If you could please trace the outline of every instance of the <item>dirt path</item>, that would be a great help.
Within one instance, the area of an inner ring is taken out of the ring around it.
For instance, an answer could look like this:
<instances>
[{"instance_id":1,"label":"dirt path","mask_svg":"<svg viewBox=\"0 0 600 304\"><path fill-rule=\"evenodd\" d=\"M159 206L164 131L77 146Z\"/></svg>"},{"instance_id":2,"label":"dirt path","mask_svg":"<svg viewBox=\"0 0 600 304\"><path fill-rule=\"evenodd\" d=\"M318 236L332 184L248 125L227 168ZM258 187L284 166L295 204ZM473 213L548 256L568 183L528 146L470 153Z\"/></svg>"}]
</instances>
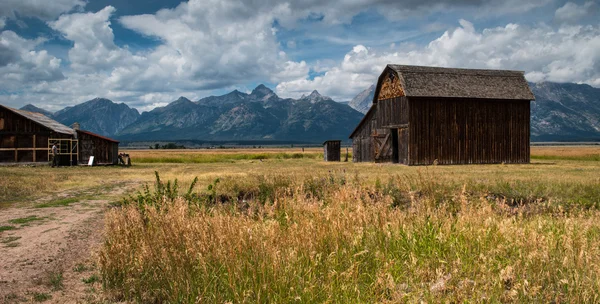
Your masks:
<instances>
[{"instance_id":1,"label":"dirt path","mask_svg":"<svg viewBox=\"0 0 600 304\"><path fill-rule=\"evenodd\" d=\"M0 303L31 303L38 302L59 303L92 303L101 301L101 285L96 266L95 254L102 240L104 213L108 207L110 200L84 200L61 206L44 208L24 207L16 207L0 210ZM116 197L123 194L124 188L112 189L110 194Z\"/></svg>"}]
</instances>

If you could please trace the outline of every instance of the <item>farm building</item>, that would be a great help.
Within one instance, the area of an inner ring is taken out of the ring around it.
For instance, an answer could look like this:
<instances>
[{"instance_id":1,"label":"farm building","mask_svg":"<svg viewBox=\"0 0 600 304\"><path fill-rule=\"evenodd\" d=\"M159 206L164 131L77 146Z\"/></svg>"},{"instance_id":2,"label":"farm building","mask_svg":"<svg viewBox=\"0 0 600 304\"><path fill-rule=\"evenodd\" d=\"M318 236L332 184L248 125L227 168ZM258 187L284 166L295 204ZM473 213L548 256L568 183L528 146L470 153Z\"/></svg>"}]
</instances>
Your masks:
<instances>
[{"instance_id":1,"label":"farm building","mask_svg":"<svg viewBox=\"0 0 600 304\"><path fill-rule=\"evenodd\" d=\"M98 164L116 164L118 159L118 142L114 140L86 131L72 129L42 114L19 110L0 105L0 162L49 162L52 143L57 143L59 148L59 164L64 165L74 165L80 163L87 163L90 156L94 155Z\"/></svg>"},{"instance_id":2,"label":"farm building","mask_svg":"<svg viewBox=\"0 0 600 304\"><path fill-rule=\"evenodd\" d=\"M462 69L396 65L389 64L378 79L372 106L350 136L353 141L353 162L389 162L410 165L512 163L530 163L530 102L534 97L521 71Z\"/></svg>"},{"instance_id":3,"label":"farm building","mask_svg":"<svg viewBox=\"0 0 600 304\"><path fill-rule=\"evenodd\" d=\"M90 156L94 156L94 162L100 164L117 164L118 160L118 148L119 142L113 139L96 134L83 130L76 130L79 143L79 162L86 164L88 163Z\"/></svg>"},{"instance_id":4,"label":"farm building","mask_svg":"<svg viewBox=\"0 0 600 304\"><path fill-rule=\"evenodd\" d=\"M341 140L328 140L323 143L324 151L324 161L340 161L341 147Z\"/></svg>"},{"instance_id":5,"label":"farm building","mask_svg":"<svg viewBox=\"0 0 600 304\"><path fill-rule=\"evenodd\" d=\"M42 114L19 110L14 109L0 105L0 162L49 162L49 149L48 144L50 138L70 140L75 137L75 131L47 117Z\"/></svg>"}]
</instances>

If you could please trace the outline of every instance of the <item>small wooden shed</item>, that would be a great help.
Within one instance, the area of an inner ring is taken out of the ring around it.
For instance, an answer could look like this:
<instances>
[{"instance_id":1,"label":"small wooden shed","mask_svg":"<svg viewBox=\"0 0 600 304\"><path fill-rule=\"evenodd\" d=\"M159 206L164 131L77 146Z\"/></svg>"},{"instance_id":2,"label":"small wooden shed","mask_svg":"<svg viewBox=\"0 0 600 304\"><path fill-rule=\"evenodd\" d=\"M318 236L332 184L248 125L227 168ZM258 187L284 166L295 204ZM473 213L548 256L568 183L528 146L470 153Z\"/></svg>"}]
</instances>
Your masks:
<instances>
[{"instance_id":1,"label":"small wooden shed","mask_svg":"<svg viewBox=\"0 0 600 304\"><path fill-rule=\"evenodd\" d=\"M324 151L324 160L327 161L340 161L341 149L341 140L328 140L323 143Z\"/></svg>"},{"instance_id":2,"label":"small wooden shed","mask_svg":"<svg viewBox=\"0 0 600 304\"><path fill-rule=\"evenodd\" d=\"M353 162L389 162L410 165L452 164L517 163L530 163L530 102L534 98L522 71L465 69L396 65L389 64L378 79L372 106L350 136L353 141Z\"/></svg>"}]
</instances>

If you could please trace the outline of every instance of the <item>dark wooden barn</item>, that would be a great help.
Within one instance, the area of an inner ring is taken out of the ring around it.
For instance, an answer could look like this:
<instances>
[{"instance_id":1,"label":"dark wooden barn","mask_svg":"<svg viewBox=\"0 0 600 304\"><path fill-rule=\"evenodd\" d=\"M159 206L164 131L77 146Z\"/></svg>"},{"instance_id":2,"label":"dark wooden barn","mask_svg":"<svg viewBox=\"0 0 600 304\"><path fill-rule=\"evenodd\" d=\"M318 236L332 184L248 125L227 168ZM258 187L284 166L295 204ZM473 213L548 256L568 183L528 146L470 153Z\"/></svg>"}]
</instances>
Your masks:
<instances>
[{"instance_id":1,"label":"dark wooden barn","mask_svg":"<svg viewBox=\"0 0 600 304\"><path fill-rule=\"evenodd\" d=\"M49 162L49 139L62 139L70 141L76 135L74 130L51 119L42 114L19 110L0 105L0 162Z\"/></svg>"},{"instance_id":2,"label":"dark wooden barn","mask_svg":"<svg viewBox=\"0 0 600 304\"><path fill-rule=\"evenodd\" d=\"M96 134L88 131L80 130L76 130L79 143L79 162L84 164L88 163L90 156L94 156L94 163L99 164L117 164L118 160L118 148L119 142L113 139Z\"/></svg>"},{"instance_id":3,"label":"dark wooden barn","mask_svg":"<svg viewBox=\"0 0 600 304\"><path fill-rule=\"evenodd\" d=\"M341 140L328 140L323 143L324 151L324 160L327 161L340 161L341 149Z\"/></svg>"},{"instance_id":4,"label":"dark wooden barn","mask_svg":"<svg viewBox=\"0 0 600 304\"><path fill-rule=\"evenodd\" d=\"M396 65L388 65L379 78L371 108L350 136L353 141L353 162L389 162L410 165L512 163L530 163L530 102L534 97L521 71L462 69Z\"/></svg>"},{"instance_id":5,"label":"dark wooden barn","mask_svg":"<svg viewBox=\"0 0 600 304\"><path fill-rule=\"evenodd\" d=\"M59 164L64 165L87 164L90 156L94 156L96 164L116 164L118 160L118 141L87 131L72 129L42 114L19 110L0 105L0 162L49 162L51 153L50 149L53 143L57 143L59 150Z\"/></svg>"}]
</instances>

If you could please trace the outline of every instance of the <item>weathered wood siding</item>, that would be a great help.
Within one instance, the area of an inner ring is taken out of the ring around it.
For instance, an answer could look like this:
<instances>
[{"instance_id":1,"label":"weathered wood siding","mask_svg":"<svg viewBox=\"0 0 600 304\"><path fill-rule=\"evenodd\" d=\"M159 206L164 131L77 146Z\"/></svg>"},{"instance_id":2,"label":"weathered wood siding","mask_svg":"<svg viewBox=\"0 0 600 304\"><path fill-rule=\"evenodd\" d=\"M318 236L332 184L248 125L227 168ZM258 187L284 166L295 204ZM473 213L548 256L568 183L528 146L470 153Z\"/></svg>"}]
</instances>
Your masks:
<instances>
[{"instance_id":1,"label":"weathered wood siding","mask_svg":"<svg viewBox=\"0 0 600 304\"><path fill-rule=\"evenodd\" d=\"M386 128L375 128L372 135L374 162L380 163L393 162L393 138L391 133L392 129ZM375 125L378 126L378 121L375 121Z\"/></svg>"},{"instance_id":2,"label":"weathered wood siding","mask_svg":"<svg viewBox=\"0 0 600 304\"><path fill-rule=\"evenodd\" d=\"M326 141L324 144L324 160L327 161L340 161L341 147L341 142L339 141Z\"/></svg>"},{"instance_id":3,"label":"weathered wood siding","mask_svg":"<svg viewBox=\"0 0 600 304\"><path fill-rule=\"evenodd\" d=\"M409 107L408 98L404 96L381 100L377 103L376 120L376 125L386 133L391 133L393 140L388 143L392 146L386 147L390 150L385 150L386 153L374 161L381 162L390 162L407 164L408 152L408 137Z\"/></svg>"},{"instance_id":4,"label":"weathered wood siding","mask_svg":"<svg viewBox=\"0 0 600 304\"><path fill-rule=\"evenodd\" d=\"M353 138L353 161L358 162L398 162L398 157L402 157L400 160L401 164L407 158L408 136L405 129L408 125L409 114L408 107L408 100L405 96L386 99L380 101L372 107L376 107L367 113L367 120L362 124L360 129ZM393 140L394 136L391 132L398 132L398 142L394 144ZM398 146L395 154L394 145ZM399 132L404 128L403 135Z\"/></svg>"},{"instance_id":5,"label":"weathered wood siding","mask_svg":"<svg viewBox=\"0 0 600 304\"><path fill-rule=\"evenodd\" d=\"M78 159L80 164L87 164L89 160L90 156L94 156L95 162L98 164L116 164L118 160L118 143L114 142L82 132L78 132L79 148L79 155Z\"/></svg>"},{"instance_id":6,"label":"weathered wood siding","mask_svg":"<svg viewBox=\"0 0 600 304\"><path fill-rule=\"evenodd\" d=\"M502 100L427 98L409 98L409 139L408 156L410 165L427 165L432 164L437 160L437 164L475 164L498 163L530 163L530 102L525 100Z\"/></svg>"},{"instance_id":7,"label":"weathered wood siding","mask_svg":"<svg viewBox=\"0 0 600 304\"><path fill-rule=\"evenodd\" d=\"M409 137L409 131L408 127L404 127L404 128L397 129L398 135L398 161L401 165L402 164L408 165L408 159Z\"/></svg>"},{"instance_id":8,"label":"weathered wood siding","mask_svg":"<svg viewBox=\"0 0 600 304\"><path fill-rule=\"evenodd\" d=\"M392 162L392 154L393 150L390 148L392 140L390 135L391 131L390 129L382 128L381 124L376 118L377 108L374 108L367 113L364 121L353 137L353 162ZM372 107L378 107L376 104Z\"/></svg>"},{"instance_id":9,"label":"weathered wood siding","mask_svg":"<svg viewBox=\"0 0 600 304\"><path fill-rule=\"evenodd\" d=\"M373 145L371 135L375 123L374 110L370 110L372 111L367 112L364 122L360 125L358 130L354 134L352 138L353 157L353 162L370 162L374 161L373 152Z\"/></svg>"},{"instance_id":10,"label":"weathered wood siding","mask_svg":"<svg viewBox=\"0 0 600 304\"><path fill-rule=\"evenodd\" d=\"M377 104L377 108L376 115L377 123L380 128L397 128L406 125L408 122L409 116L408 103L408 99L405 97L399 97L390 99L380 100Z\"/></svg>"},{"instance_id":11,"label":"weathered wood siding","mask_svg":"<svg viewBox=\"0 0 600 304\"><path fill-rule=\"evenodd\" d=\"M46 127L26 118L4 108L0 107L0 162L48 162L48 138L70 138L70 136L54 132Z\"/></svg>"}]
</instances>

